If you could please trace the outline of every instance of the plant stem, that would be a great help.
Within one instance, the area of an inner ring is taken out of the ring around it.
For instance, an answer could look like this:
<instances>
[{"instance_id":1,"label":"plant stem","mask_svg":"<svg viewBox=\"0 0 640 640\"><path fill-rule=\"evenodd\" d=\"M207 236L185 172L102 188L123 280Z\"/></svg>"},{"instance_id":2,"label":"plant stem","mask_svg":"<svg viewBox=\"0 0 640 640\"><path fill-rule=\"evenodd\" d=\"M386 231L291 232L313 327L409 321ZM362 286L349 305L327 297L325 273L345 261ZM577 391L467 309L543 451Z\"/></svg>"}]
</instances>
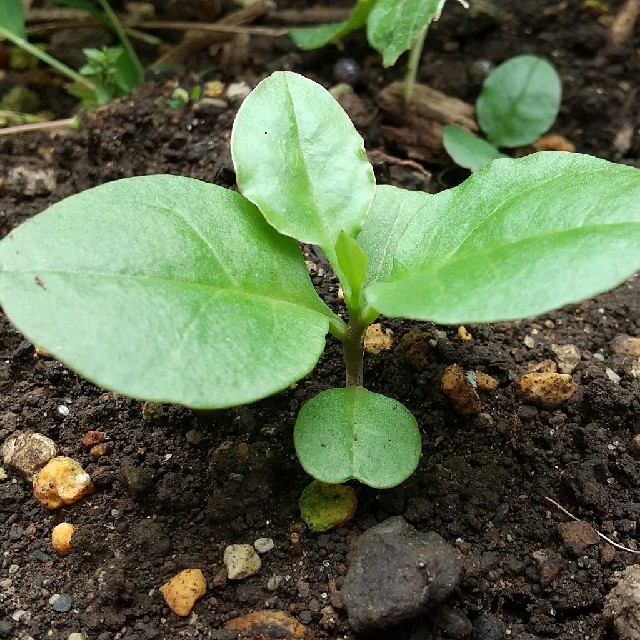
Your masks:
<instances>
[{"instance_id":1,"label":"plant stem","mask_svg":"<svg viewBox=\"0 0 640 640\"><path fill-rule=\"evenodd\" d=\"M417 35L411 47L404 79L404 102L407 107L412 101L413 93L426 35L427 29L425 28Z\"/></svg>"},{"instance_id":2,"label":"plant stem","mask_svg":"<svg viewBox=\"0 0 640 640\"><path fill-rule=\"evenodd\" d=\"M92 82L66 65L30 43L26 40L16 35L10 31L0 26L0 35L22 49L26 51L46 64L57 70L71 80L84 86L91 91L95 91L96 87Z\"/></svg>"},{"instance_id":3,"label":"plant stem","mask_svg":"<svg viewBox=\"0 0 640 640\"><path fill-rule=\"evenodd\" d=\"M145 72L144 68L132 45L130 40L125 31L117 16L109 4L108 0L98 0L111 26L127 53L130 59L136 67L139 81L143 79Z\"/></svg>"},{"instance_id":4,"label":"plant stem","mask_svg":"<svg viewBox=\"0 0 640 640\"><path fill-rule=\"evenodd\" d=\"M349 322L349 333L346 339L343 340L344 356L346 368L346 386L363 386L363 341L367 325L360 322Z\"/></svg>"}]
</instances>

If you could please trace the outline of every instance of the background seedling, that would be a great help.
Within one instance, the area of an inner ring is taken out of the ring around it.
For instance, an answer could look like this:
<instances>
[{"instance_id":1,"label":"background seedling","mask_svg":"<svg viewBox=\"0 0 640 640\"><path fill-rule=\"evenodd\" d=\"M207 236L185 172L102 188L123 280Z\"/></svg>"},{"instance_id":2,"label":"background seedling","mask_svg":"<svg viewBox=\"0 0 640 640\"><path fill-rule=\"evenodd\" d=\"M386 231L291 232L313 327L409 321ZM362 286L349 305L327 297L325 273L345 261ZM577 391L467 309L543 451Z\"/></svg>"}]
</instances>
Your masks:
<instances>
[{"instance_id":1,"label":"background seedling","mask_svg":"<svg viewBox=\"0 0 640 640\"><path fill-rule=\"evenodd\" d=\"M144 69L126 33L107 0L56 0L56 4L83 9L90 13L115 33L121 43L119 47L83 50L87 58L87 64L77 72L27 40L24 11L20 0L1 0L0 5L0 37L4 38L58 71L74 83L70 88L70 92L81 99L84 107L89 108L106 103L111 99L128 93L144 78Z\"/></svg>"},{"instance_id":2,"label":"background seedling","mask_svg":"<svg viewBox=\"0 0 640 640\"><path fill-rule=\"evenodd\" d=\"M69 197L14 230L0 245L0 300L7 315L31 341L94 382L116 392L156 402L174 402L197 408L222 408L255 401L287 387L313 369L323 350L327 331L344 344L347 388L325 390L302 407L293 436L302 466L318 480L335 484L353 478L377 488L400 484L419 464L421 438L415 419L401 403L363 388L363 334L378 314L451 324L503 321L532 316L611 288L640 268L640 170L579 154L544 152L518 160L498 159L456 188L434 195L377 185L359 135L341 108L321 86L293 73L277 72L259 84L239 110L230 140L240 194L189 178L163 175L121 179ZM329 309L314 291L297 241L318 244L333 266L344 289L349 322Z\"/></svg>"},{"instance_id":3,"label":"background seedling","mask_svg":"<svg viewBox=\"0 0 640 640\"><path fill-rule=\"evenodd\" d=\"M457 164L476 172L495 158L506 157L498 148L523 146L533 143L552 126L557 116L561 100L561 81L554 67L547 61L537 56L525 55L512 58L496 68L485 80L476 103L476 115L479 125L486 135L488 141L483 140L466 130L454 125L447 125L444 129L444 145L448 153Z\"/></svg>"},{"instance_id":4,"label":"background seedling","mask_svg":"<svg viewBox=\"0 0 640 640\"><path fill-rule=\"evenodd\" d=\"M304 50L316 49L340 40L347 35L364 27L370 45L382 55L384 67L389 67L395 64L400 55L410 49L405 80L404 98L407 104L411 102L415 82L427 30L430 24L439 17L446 0L358 0L347 20L341 22L311 27L299 28L290 30L290 36L298 47Z\"/></svg>"}]
</instances>

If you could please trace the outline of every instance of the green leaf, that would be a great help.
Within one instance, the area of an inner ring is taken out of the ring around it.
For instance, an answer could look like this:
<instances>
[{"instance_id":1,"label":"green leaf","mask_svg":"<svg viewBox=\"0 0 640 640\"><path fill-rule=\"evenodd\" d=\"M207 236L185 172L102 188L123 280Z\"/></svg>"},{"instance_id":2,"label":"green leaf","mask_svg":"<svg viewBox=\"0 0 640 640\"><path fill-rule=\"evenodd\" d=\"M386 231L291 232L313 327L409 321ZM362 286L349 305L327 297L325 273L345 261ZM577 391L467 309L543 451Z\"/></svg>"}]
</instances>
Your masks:
<instances>
[{"instance_id":1,"label":"green leaf","mask_svg":"<svg viewBox=\"0 0 640 640\"><path fill-rule=\"evenodd\" d=\"M309 372L321 356L331 313L314 292L301 254L295 242L274 232L254 206L237 193L188 178L162 175L118 180L65 199L19 227L0 243L0 302L9 318L29 339L96 384L122 394L158 402L173 402L197 408L219 408L250 402L277 392Z\"/></svg>"},{"instance_id":2,"label":"green leaf","mask_svg":"<svg viewBox=\"0 0 640 640\"><path fill-rule=\"evenodd\" d=\"M507 157L492 145L476 136L468 131L454 125L445 125L443 132L443 141L445 149L452 159L460 166L469 169L473 172L477 172L487 164L495 159Z\"/></svg>"},{"instance_id":3,"label":"green leaf","mask_svg":"<svg viewBox=\"0 0 640 640\"><path fill-rule=\"evenodd\" d=\"M26 40L27 38L25 27L25 21L24 12L21 0L0 0L0 27L17 36Z\"/></svg>"},{"instance_id":4,"label":"green leaf","mask_svg":"<svg viewBox=\"0 0 640 640\"><path fill-rule=\"evenodd\" d=\"M349 308L354 310L359 308L360 304L360 295L362 287L365 281L365 277L367 264L367 257L360 245L355 239L347 235L341 231L338 236L336 247L337 258L339 267L347 280L343 285L345 299Z\"/></svg>"},{"instance_id":5,"label":"green leaf","mask_svg":"<svg viewBox=\"0 0 640 640\"><path fill-rule=\"evenodd\" d=\"M300 412L295 426L294 437L296 452L305 471L318 480L336 485L352 478L375 488L388 488L398 485L411 475L418 465L421 451L421 437L415 418L402 404L388 397L368 391L362 387L332 388L322 392L307 402Z\"/></svg>"},{"instance_id":6,"label":"green leaf","mask_svg":"<svg viewBox=\"0 0 640 640\"><path fill-rule=\"evenodd\" d=\"M331 42L334 42L355 31L364 26L367 17L376 0L359 0L347 20L339 22L310 27L296 28L289 30L289 34L296 46L303 50L310 50L320 48Z\"/></svg>"},{"instance_id":7,"label":"green leaf","mask_svg":"<svg viewBox=\"0 0 640 640\"><path fill-rule=\"evenodd\" d=\"M445 0L377 0L367 19L367 34L370 45L383 56L383 65L387 67L392 66L403 52L409 49L418 35L429 26L432 21L438 17Z\"/></svg>"},{"instance_id":8,"label":"green leaf","mask_svg":"<svg viewBox=\"0 0 640 640\"><path fill-rule=\"evenodd\" d=\"M325 89L311 80L290 72L277 72L261 82L242 104L233 127L231 145L239 190L252 202L257 205L269 223L282 233L303 242L319 246L341 276L334 249L341 230L354 237L361 227L375 192L374 174L365 152L362 139L341 107Z\"/></svg>"},{"instance_id":9,"label":"green leaf","mask_svg":"<svg viewBox=\"0 0 640 640\"><path fill-rule=\"evenodd\" d=\"M583 155L558 152L542 152L518 160L498 159L457 187L433 196L416 209L397 244L391 270L383 282L374 283L364 291L368 303L380 313L390 316L428 320L444 324L505 321L537 315L569 303L578 302L618 285L640 268L640 170Z\"/></svg>"},{"instance_id":10,"label":"green leaf","mask_svg":"<svg viewBox=\"0 0 640 640\"><path fill-rule=\"evenodd\" d=\"M376 195L362 229L357 239L368 259L367 266L366 284L370 285L378 281L383 281L387 279L392 270L394 257L398 241L412 216L423 207L431 196L423 191L410 191L387 185L379 185L376 190Z\"/></svg>"},{"instance_id":11,"label":"green leaf","mask_svg":"<svg viewBox=\"0 0 640 640\"><path fill-rule=\"evenodd\" d=\"M478 122L492 144L498 147L513 147L530 144L536 140L552 126L558 114L561 98L561 81L554 67L544 59L530 55L523 55L511 59L497 67L486 79L476 104L476 111Z\"/></svg>"}]
</instances>

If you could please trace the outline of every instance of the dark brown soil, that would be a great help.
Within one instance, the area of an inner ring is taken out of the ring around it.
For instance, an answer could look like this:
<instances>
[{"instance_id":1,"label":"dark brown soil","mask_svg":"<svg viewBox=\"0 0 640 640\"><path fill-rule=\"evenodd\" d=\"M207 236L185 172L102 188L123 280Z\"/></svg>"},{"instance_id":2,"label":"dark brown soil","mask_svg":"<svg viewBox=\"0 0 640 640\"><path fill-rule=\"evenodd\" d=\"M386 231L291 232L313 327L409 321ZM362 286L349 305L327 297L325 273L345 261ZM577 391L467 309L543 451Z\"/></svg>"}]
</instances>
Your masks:
<instances>
[{"instance_id":1,"label":"dark brown soil","mask_svg":"<svg viewBox=\"0 0 640 640\"><path fill-rule=\"evenodd\" d=\"M55 512L48 513L33 499L28 482L12 473L1 483L0 638L66 639L71 632L84 632L88 639L228 638L220 631L227 619L266 607L289 612L311 628L316 638L353 639L338 594L346 570L348 545L363 529L399 513L421 531L434 530L463 552L465 579L451 605L472 621L492 613L513 638L605 639L614 637L601 615L613 572L633 563L636 556L601 543L580 551L560 539L557 526L569 519L545 499L549 496L617 542L636 550L640 509L640 466L627 450L630 439L640 431L640 382L630 361L612 352L612 341L619 333L640 336L640 280L637 276L613 292L541 318L496 326L468 326L472 341L460 340L457 327L444 327L382 319L399 345L410 332L440 337L416 366L399 348L366 358L365 385L404 402L417 418L424 436L422 461L417 472L399 488L379 492L357 484L358 514L346 527L320 535L309 534L301 523L296 500L309 479L298 465L291 441L296 413L306 400L324 388L341 385L344 373L339 347L331 338L317 370L284 393L255 404L204 416L173 406L154 407L101 391L54 361L41 357L3 318L0 336L0 442L17 430L31 429L47 435L91 473L98 490L90 498ZM562 111L553 131L571 139L579 151L637 165L640 151L637 100L640 38L616 49L609 47L607 28L580 2L514 0L502 3L504 19L467 21L452 0L428 40L420 79L472 103L479 85L470 69L481 58L496 63L523 52L551 57L565 82ZM2 234L53 202L78 191L120 177L163 172L191 176L233 188L234 176L228 145L235 112L195 113L192 106L171 110L158 99L168 97L175 83L160 77L144 85L135 95L90 114L82 132L0 138L1 179L0 226ZM528 365L552 357L551 344L574 344L582 357L572 376L579 389L569 402L552 411L521 404L512 384ZM285 39L253 39L239 74L208 73L227 82L243 79L252 85L272 70L285 68L307 74L328 86L335 82L331 69L342 54L334 48L302 55ZM440 390L442 370L451 363L490 374L500 382L497 391L482 395L484 413L474 419L458 416ZM383 71L374 61L354 87L371 116L361 129L368 150L401 157L392 139L385 138L373 96L387 81L401 77L401 67ZM210 588L188 619L177 618L165 605L157 589L180 569L202 567ZM226 544L250 542L268 536L276 543L257 575L238 582L215 581ZM379 180L421 185L422 175L394 160L377 162ZM58 556L49 543L52 526L65 520L75 523L74 550L67 556ZM422 621L376 638L427 640L446 637L436 625ZM79 440L89 430L104 430L115 448L95 462ZM325 267L313 282L329 305L338 306L337 283ZM55 593L71 596L74 604L68 612L54 612L48 600ZM432 191L451 178L447 166L430 165ZM348 40L348 54L363 61L369 53L360 37ZM290 533L301 532L303 555L295 555ZM630 126L632 145L621 146L615 137ZM188 89L202 81L194 73L178 80ZM189 68L212 66L205 58ZM623 3L613 0L608 7L614 12Z\"/></svg>"}]
</instances>

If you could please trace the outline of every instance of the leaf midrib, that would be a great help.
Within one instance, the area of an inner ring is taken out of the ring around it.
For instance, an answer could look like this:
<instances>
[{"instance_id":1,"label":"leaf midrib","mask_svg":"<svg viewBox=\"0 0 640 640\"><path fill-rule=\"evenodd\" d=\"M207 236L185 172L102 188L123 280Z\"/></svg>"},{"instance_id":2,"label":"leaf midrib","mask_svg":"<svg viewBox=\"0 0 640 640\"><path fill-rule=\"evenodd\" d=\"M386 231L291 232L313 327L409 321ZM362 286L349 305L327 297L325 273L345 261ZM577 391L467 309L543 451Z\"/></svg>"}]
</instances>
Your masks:
<instances>
[{"instance_id":1,"label":"leaf midrib","mask_svg":"<svg viewBox=\"0 0 640 640\"><path fill-rule=\"evenodd\" d=\"M568 237L572 235L581 235L585 231L587 236L592 233L602 236L602 227L619 227L623 229L627 227L640 229L640 222L620 222L581 226L545 234L534 235L498 244L483 247L479 250L463 253L461 244L456 251L445 258L431 263L423 263L416 269L396 278L392 278L380 284L390 284L439 271L452 265L469 260L474 260L483 256L489 256L508 247L513 247L557 238L561 236Z\"/></svg>"},{"instance_id":2,"label":"leaf midrib","mask_svg":"<svg viewBox=\"0 0 640 640\"><path fill-rule=\"evenodd\" d=\"M38 276L43 282L46 288L46 274L57 276L73 276L79 278L100 278L113 281L122 280L163 283L173 285L177 288L183 290L187 287L196 288L207 290L213 295L223 293L235 293L250 298L255 298L271 302L275 302L297 308L303 308L316 314L328 320L327 315L320 312L310 306L297 302L292 302L290 298L276 296L250 291L237 287L230 287L216 286L208 283L139 274L119 274L110 272L88 271L78 271L39 269L17 270L3 269L0 274L12 274L20 276ZM35 281L33 286L39 286Z\"/></svg>"}]
</instances>

